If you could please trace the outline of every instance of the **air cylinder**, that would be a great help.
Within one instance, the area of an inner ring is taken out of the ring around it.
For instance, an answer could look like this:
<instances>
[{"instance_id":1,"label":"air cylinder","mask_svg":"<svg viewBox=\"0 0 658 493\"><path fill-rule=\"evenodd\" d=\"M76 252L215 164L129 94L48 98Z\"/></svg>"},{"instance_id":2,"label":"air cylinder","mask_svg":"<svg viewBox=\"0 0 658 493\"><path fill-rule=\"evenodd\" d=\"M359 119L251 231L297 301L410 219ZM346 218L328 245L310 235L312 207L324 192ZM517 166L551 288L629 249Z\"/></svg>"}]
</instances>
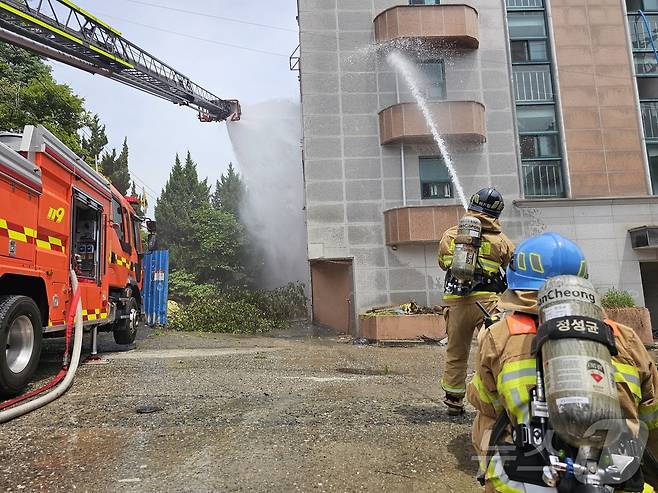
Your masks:
<instances>
[{"instance_id":1,"label":"air cylinder","mask_svg":"<svg viewBox=\"0 0 658 493\"><path fill-rule=\"evenodd\" d=\"M609 346L597 341L570 337L558 339L549 338L541 347L542 364L545 388L545 395L549 411L549 423L558 436L574 447L590 446L596 448L602 448L608 434L606 430L598 428L620 422L622 414L614 376L615 371ZM577 276L558 276L548 280L538 293L540 324L556 319L557 329L573 334L596 330L593 320L601 321L605 318L598 296L590 281Z\"/></svg>"},{"instance_id":2,"label":"air cylinder","mask_svg":"<svg viewBox=\"0 0 658 493\"><path fill-rule=\"evenodd\" d=\"M477 264L478 254L481 236L481 221L475 217L466 215L462 217L458 224L457 235L455 239L455 245L451 269L452 275L460 281L465 282L473 281Z\"/></svg>"}]
</instances>

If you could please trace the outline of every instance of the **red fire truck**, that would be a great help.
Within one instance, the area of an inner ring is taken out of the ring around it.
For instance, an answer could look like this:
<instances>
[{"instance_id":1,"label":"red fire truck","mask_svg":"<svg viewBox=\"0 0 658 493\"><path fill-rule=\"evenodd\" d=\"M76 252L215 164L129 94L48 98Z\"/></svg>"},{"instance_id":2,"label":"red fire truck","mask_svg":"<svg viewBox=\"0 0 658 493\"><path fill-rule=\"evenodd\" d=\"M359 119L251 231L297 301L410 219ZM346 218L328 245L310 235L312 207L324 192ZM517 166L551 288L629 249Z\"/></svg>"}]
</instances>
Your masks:
<instances>
[{"instance_id":1,"label":"red fire truck","mask_svg":"<svg viewBox=\"0 0 658 493\"><path fill-rule=\"evenodd\" d=\"M140 222L129 202L99 173L93 169L42 126L27 126L22 134L0 134L0 343L7 351L0 351L0 395L15 395L23 390L38 365L43 335L62 333L72 297L69 275L71 267L76 272L82 292L83 318L86 327L113 332L115 341L120 344L129 344L134 341L140 314L142 284ZM154 231L155 224L148 222L149 231Z\"/></svg>"}]
</instances>

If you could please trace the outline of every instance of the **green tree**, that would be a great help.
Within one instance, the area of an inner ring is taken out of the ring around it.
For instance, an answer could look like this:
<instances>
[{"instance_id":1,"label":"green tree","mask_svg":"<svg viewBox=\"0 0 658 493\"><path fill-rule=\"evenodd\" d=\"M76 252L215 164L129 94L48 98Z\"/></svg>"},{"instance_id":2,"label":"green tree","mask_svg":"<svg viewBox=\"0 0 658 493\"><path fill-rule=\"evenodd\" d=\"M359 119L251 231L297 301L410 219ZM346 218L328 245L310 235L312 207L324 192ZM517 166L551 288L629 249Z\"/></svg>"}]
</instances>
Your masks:
<instances>
[{"instance_id":1,"label":"green tree","mask_svg":"<svg viewBox=\"0 0 658 493\"><path fill-rule=\"evenodd\" d=\"M198 284L212 284L223 288L243 284L245 279L245 272L241 262L243 249L245 244L245 230L233 214L217 210L207 205L192 211L192 217L191 240L187 246L184 269L193 274Z\"/></svg>"},{"instance_id":2,"label":"green tree","mask_svg":"<svg viewBox=\"0 0 658 493\"><path fill-rule=\"evenodd\" d=\"M97 114L92 116L88 116L86 125L90 132L89 138L83 136L81 144L86 153L89 165L94 165L99 159L103 150L108 143L108 141L105 130L106 127L100 123L99 115Z\"/></svg>"},{"instance_id":3,"label":"green tree","mask_svg":"<svg viewBox=\"0 0 658 493\"><path fill-rule=\"evenodd\" d=\"M50 67L39 57L25 50L0 42L0 130L21 132L25 125L35 125L42 124L57 136L65 144L80 156L87 157L82 147L78 131L85 126L86 116L83 99L75 95L67 85L59 84L52 77Z\"/></svg>"},{"instance_id":4,"label":"green tree","mask_svg":"<svg viewBox=\"0 0 658 493\"><path fill-rule=\"evenodd\" d=\"M239 218L240 205L244 192L244 186L238 173L237 174L231 162L225 175L223 172L219 180L216 181L215 190L212 196L211 203L215 209L230 213Z\"/></svg>"},{"instance_id":5,"label":"green tree","mask_svg":"<svg viewBox=\"0 0 658 493\"><path fill-rule=\"evenodd\" d=\"M111 153L106 152L101 159L101 167L103 173L123 196L127 195L131 183L130 174L128 166L128 160L129 152L126 138L125 137L121 153L117 156L116 149L113 148Z\"/></svg>"},{"instance_id":6,"label":"green tree","mask_svg":"<svg viewBox=\"0 0 658 493\"><path fill-rule=\"evenodd\" d=\"M209 190L207 184L207 180L199 181L195 163L188 152L184 167L177 155L168 180L155 206L155 218L158 223L158 241L160 246L169 249L172 269L185 265L188 254L188 249L193 242L193 212L198 209L209 207Z\"/></svg>"}]
</instances>

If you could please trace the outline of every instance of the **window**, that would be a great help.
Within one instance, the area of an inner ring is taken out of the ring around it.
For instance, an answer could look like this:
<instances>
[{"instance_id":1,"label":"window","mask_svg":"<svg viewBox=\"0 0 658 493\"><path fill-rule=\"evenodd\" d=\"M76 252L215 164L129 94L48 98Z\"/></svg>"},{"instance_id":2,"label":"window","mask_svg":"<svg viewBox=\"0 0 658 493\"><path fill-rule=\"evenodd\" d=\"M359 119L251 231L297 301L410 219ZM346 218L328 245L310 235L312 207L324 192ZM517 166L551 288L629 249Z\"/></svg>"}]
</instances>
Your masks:
<instances>
[{"instance_id":1,"label":"window","mask_svg":"<svg viewBox=\"0 0 658 493\"><path fill-rule=\"evenodd\" d=\"M651 183L652 191L653 195L658 195L658 143L648 143L647 146L647 152L649 167L649 171Z\"/></svg>"},{"instance_id":2,"label":"window","mask_svg":"<svg viewBox=\"0 0 658 493\"><path fill-rule=\"evenodd\" d=\"M521 133L548 132L553 132L557 131L555 109L553 105L531 105L527 106L517 106L517 115L519 131Z\"/></svg>"},{"instance_id":3,"label":"window","mask_svg":"<svg viewBox=\"0 0 658 493\"><path fill-rule=\"evenodd\" d=\"M511 54L513 63L524 63L531 62L548 61L548 50L546 41L534 41L520 40L520 41L511 41Z\"/></svg>"},{"instance_id":4,"label":"window","mask_svg":"<svg viewBox=\"0 0 658 493\"><path fill-rule=\"evenodd\" d=\"M658 11L658 0L626 0L626 6L629 13L635 12L639 10L648 11Z\"/></svg>"},{"instance_id":5,"label":"window","mask_svg":"<svg viewBox=\"0 0 658 493\"><path fill-rule=\"evenodd\" d=\"M523 189L526 198L538 198L563 197L566 191L563 183L560 138L557 122L552 69L544 0L506 0L514 95L516 103L520 153L522 164Z\"/></svg>"},{"instance_id":6,"label":"window","mask_svg":"<svg viewBox=\"0 0 658 493\"><path fill-rule=\"evenodd\" d=\"M121 204L117 200L113 198L112 201L112 218L113 222L116 226L114 228L121 242L125 242L126 238L125 224L124 224Z\"/></svg>"},{"instance_id":7,"label":"window","mask_svg":"<svg viewBox=\"0 0 658 493\"><path fill-rule=\"evenodd\" d=\"M409 3L411 5L436 5L440 4L440 0L410 0Z\"/></svg>"},{"instance_id":8,"label":"window","mask_svg":"<svg viewBox=\"0 0 658 493\"><path fill-rule=\"evenodd\" d=\"M652 77L637 77L637 83L639 95L640 100L647 99L658 99L658 78Z\"/></svg>"},{"instance_id":9,"label":"window","mask_svg":"<svg viewBox=\"0 0 658 493\"><path fill-rule=\"evenodd\" d=\"M452 186L449 173L441 157L421 157L419 160L419 167L421 187L421 199L432 199L453 198Z\"/></svg>"},{"instance_id":10,"label":"window","mask_svg":"<svg viewBox=\"0 0 658 493\"><path fill-rule=\"evenodd\" d=\"M556 158L560 156L560 152L557 135L522 135L520 138L521 158L523 159Z\"/></svg>"},{"instance_id":11,"label":"window","mask_svg":"<svg viewBox=\"0 0 658 493\"><path fill-rule=\"evenodd\" d=\"M547 34L544 16L544 12L510 12L508 15L508 25L510 38L545 38Z\"/></svg>"},{"instance_id":12,"label":"window","mask_svg":"<svg viewBox=\"0 0 658 493\"><path fill-rule=\"evenodd\" d=\"M443 61L428 61L419 63L419 68L424 80L423 92L426 99L431 101L442 100L446 98L445 74Z\"/></svg>"},{"instance_id":13,"label":"window","mask_svg":"<svg viewBox=\"0 0 658 493\"><path fill-rule=\"evenodd\" d=\"M654 53L635 53L633 54L636 72L637 76L658 76L658 62Z\"/></svg>"}]
</instances>

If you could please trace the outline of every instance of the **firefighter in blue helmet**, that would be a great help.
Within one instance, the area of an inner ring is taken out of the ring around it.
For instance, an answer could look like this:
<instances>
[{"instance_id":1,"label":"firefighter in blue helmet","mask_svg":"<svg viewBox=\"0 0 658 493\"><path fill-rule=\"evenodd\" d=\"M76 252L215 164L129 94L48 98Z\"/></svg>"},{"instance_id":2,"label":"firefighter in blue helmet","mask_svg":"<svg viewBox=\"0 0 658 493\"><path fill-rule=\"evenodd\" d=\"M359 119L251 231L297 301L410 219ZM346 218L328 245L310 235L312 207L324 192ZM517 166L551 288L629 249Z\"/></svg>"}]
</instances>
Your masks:
<instances>
[{"instance_id":1,"label":"firefighter in blue helmet","mask_svg":"<svg viewBox=\"0 0 658 493\"><path fill-rule=\"evenodd\" d=\"M519 431L529 424L531 394L537 385L536 370L537 359L532 349L537 330L538 314L537 293L548 278L564 275L587 277L587 264L582 252L576 244L556 233L545 233L526 240L518 246L507 272L508 289L502 294L500 307L503 312L501 319L485 330L479 339L479 356L475 374L468 387L468 399L477 411L472 432L473 444L480 458L481 478L487 492L516 493L577 491L574 486L548 487L542 477L543 464L527 463L528 457L541 462L541 454L529 454L525 444L519 443ZM614 330L617 353L612 359L622 413L627 420L645 423L649 431L646 457L658 457L658 374L656 364L632 329L610 321L606 321ZM652 475L658 472L645 467L646 476L642 477L641 471L615 492L651 492L656 485Z\"/></svg>"}]
</instances>

